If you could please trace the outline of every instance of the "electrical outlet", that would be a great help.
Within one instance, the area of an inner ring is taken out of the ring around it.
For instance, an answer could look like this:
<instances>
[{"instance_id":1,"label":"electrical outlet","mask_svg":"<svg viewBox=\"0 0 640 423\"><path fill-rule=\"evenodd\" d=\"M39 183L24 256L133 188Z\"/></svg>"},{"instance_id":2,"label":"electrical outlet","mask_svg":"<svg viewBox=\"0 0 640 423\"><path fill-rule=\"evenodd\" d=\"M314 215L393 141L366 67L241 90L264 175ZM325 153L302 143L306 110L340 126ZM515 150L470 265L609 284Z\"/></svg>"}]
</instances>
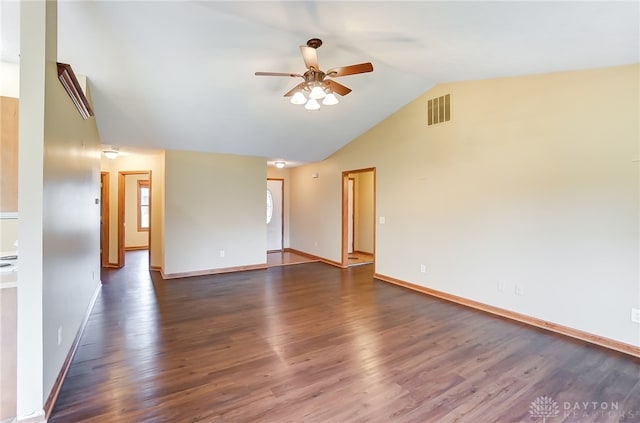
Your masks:
<instances>
[{"instance_id":1,"label":"electrical outlet","mask_svg":"<svg viewBox=\"0 0 640 423\"><path fill-rule=\"evenodd\" d=\"M426 266L425 264L421 264L420 267L420 272L422 273L426 273Z\"/></svg>"},{"instance_id":2,"label":"electrical outlet","mask_svg":"<svg viewBox=\"0 0 640 423\"><path fill-rule=\"evenodd\" d=\"M219 256L220 258L224 258L225 256L225 250L220 250L219 252Z\"/></svg>"},{"instance_id":3,"label":"electrical outlet","mask_svg":"<svg viewBox=\"0 0 640 423\"><path fill-rule=\"evenodd\" d=\"M57 333L57 344L60 345L61 345L62 341L62 326L59 326Z\"/></svg>"},{"instance_id":4,"label":"electrical outlet","mask_svg":"<svg viewBox=\"0 0 640 423\"><path fill-rule=\"evenodd\" d=\"M524 295L524 288L522 285L516 284L514 290L515 295L519 295L520 296Z\"/></svg>"},{"instance_id":5,"label":"electrical outlet","mask_svg":"<svg viewBox=\"0 0 640 423\"><path fill-rule=\"evenodd\" d=\"M500 292L504 292L504 283L502 281L498 281L500 282L497 282L497 290Z\"/></svg>"},{"instance_id":6,"label":"electrical outlet","mask_svg":"<svg viewBox=\"0 0 640 423\"><path fill-rule=\"evenodd\" d=\"M386 223L386 219L385 216L380 216L379 218L379 222L380 224L384 224Z\"/></svg>"},{"instance_id":7,"label":"electrical outlet","mask_svg":"<svg viewBox=\"0 0 640 423\"><path fill-rule=\"evenodd\" d=\"M632 308L631 311L631 320L636 323L640 323L640 309Z\"/></svg>"}]
</instances>

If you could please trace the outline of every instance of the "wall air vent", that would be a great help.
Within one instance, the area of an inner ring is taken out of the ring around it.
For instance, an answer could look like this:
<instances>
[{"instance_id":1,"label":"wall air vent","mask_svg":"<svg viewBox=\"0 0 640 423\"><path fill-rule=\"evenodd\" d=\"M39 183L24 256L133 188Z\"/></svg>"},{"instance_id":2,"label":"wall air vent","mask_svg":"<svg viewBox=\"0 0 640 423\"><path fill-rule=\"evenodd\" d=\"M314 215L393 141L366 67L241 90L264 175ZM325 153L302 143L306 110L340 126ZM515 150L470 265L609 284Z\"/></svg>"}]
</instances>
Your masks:
<instances>
[{"instance_id":1,"label":"wall air vent","mask_svg":"<svg viewBox=\"0 0 640 423\"><path fill-rule=\"evenodd\" d=\"M450 94L449 94L432 99L428 100L428 125L432 125L444 122L450 120Z\"/></svg>"}]
</instances>

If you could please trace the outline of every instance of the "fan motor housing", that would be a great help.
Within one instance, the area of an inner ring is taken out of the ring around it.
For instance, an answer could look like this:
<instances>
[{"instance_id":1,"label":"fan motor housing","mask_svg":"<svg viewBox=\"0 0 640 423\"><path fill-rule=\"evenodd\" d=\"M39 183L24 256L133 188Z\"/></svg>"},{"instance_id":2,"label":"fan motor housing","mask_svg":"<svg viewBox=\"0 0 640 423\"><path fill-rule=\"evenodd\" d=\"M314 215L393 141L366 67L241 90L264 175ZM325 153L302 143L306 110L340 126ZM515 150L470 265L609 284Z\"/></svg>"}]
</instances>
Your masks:
<instances>
[{"instance_id":1,"label":"fan motor housing","mask_svg":"<svg viewBox=\"0 0 640 423\"><path fill-rule=\"evenodd\" d=\"M322 40L321 40L317 38L312 38L307 41L307 46L312 48L316 49L322 45Z\"/></svg>"}]
</instances>

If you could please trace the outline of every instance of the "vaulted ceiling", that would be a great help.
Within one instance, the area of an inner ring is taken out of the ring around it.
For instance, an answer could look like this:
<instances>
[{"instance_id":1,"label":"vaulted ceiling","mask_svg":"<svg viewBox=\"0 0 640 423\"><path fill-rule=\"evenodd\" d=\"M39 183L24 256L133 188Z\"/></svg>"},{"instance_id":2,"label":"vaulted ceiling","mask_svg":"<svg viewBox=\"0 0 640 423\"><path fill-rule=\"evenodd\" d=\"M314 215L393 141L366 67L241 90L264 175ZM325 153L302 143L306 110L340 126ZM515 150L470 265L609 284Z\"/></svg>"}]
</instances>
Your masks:
<instances>
[{"instance_id":1,"label":"vaulted ceiling","mask_svg":"<svg viewBox=\"0 0 640 423\"><path fill-rule=\"evenodd\" d=\"M141 148L164 148L248 155L298 162L320 161L438 83L619 65L639 62L640 10L639 2L383 2L281 1L277 2L159 1L58 1L58 58L88 77L102 143ZM290 103L282 95L302 80L293 78L253 76L255 71L303 73L305 69L298 47L314 36L325 42L318 50L320 69L371 61L375 72L339 78L339 82L354 90L337 104L312 113ZM1 60L17 63L19 51L19 2L2 0Z\"/></svg>"}]
</instances>

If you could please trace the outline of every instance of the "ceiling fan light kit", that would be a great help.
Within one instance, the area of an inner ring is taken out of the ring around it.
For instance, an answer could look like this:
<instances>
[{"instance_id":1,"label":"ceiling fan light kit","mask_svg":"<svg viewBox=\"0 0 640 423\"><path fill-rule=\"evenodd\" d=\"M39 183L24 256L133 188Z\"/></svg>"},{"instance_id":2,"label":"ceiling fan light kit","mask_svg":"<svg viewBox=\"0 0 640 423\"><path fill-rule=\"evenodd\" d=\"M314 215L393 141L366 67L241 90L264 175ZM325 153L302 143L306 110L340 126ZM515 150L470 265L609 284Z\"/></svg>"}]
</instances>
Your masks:
<instances>
[{"instance_id":1,"label":"ceiling fan light kit","mask_svg":"<svg viewBox=\"0 0 640 423\"><path fill-rule=\"evenodd\" d=\"M303 105L306 110L319 110L321 106L318 100L322 100L323 105L331 106L337 104L339 101L335 94L343 96L350 93L351 89L331 79L325 79L370 72L374 71L371 62L329 69L326 73L320 70L318 65L316 49L322 45L322 40L315 38L308 40L306 46L300 46L301 53L307 70L304 74L273 72L255 72L255 76L275 76L302 77L305 81L300 83L295 87L283 95L286 97L291 97L290 103L297 105Z\"/></svg>"}]
</instances>

